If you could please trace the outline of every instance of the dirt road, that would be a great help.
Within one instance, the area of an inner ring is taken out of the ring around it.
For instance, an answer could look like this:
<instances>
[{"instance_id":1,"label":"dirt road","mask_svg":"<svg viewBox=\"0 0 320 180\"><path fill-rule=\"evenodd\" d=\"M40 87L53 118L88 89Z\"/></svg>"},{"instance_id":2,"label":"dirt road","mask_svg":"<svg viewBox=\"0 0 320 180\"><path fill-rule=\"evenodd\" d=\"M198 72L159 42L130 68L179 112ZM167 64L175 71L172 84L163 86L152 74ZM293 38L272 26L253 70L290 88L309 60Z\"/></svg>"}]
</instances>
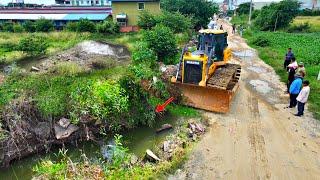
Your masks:
<instances>
[{"instance_id":1,"label":"dirt road","mask_svg":"<svg viewBox=\"0 0 320 180\"><path fill-rule=\"evenodd\" d=\"M284 108L287 104L288 97L284 95L285 85L280 82L279 78L271 67L265 64L262 60L258 58L256 51L250 48L243 39L236 35L231 35L229 38L229 45L232 49L234 54L233 62L241 64L243 70L241 74L240 88L236 96L230 113L226 114L220 114L205 112L203 114L209 118L210 130L205 136L197 145L184 166L173 175L168 178L171 179L255 179L306 179L311 180L320 178L320 123L313 119L311 114L307 111L304 117L296 117L292 114L297 110L289 110ZM223 28L229 27L226 23Z\"/></svg>"}]
</instances>

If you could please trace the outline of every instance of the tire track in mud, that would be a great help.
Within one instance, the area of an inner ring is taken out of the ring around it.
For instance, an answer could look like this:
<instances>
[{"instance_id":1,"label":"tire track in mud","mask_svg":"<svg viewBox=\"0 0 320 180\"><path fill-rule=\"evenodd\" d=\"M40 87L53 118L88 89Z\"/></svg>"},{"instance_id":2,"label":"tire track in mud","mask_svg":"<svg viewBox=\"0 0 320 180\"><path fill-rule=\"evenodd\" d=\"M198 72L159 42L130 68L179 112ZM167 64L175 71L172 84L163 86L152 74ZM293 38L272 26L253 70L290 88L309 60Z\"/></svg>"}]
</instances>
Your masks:
<instances>
[{"instance_id":1,"label":"tire track in mud","mask_svg":"<svg viewBox=\"0 0 320 180\"><path fill-rule=\"evenodd\" d=\"M251 168L253 171L253 179L270 179L271 177L271 173L268 165L268 161L266 153L265 142L264 138L260 132L261 130L261 122L259 110L259 102L257 98L257 97L250 95L248 98L249 106L251 113L252 118L251 119L248 125L248 139L253 154L252 157Z\"/></svg>"}]
</instances>

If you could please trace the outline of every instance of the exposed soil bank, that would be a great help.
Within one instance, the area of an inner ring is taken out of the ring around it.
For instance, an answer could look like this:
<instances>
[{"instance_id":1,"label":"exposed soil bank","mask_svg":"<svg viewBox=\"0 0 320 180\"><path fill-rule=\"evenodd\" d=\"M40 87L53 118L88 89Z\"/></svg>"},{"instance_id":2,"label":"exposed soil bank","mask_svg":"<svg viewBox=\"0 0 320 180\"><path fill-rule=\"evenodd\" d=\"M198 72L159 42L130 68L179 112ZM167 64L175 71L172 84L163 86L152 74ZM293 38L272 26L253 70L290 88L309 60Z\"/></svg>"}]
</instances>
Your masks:
<instances>
[{"instance_id":1,"label":"exposed soil bank","mask_svg":"<svg viewBox=\"0 0 320 180\"><path fill-rule=\"evenodd\" d=\"M8 166L12 160L16 160L44 150L49 150L51 146L72 142L83 139L90 140L99 130L100 126L96 125L92 122L84 122L79 124L78 126L68 125L62 128L58 125L58 119L54 119L51 117L43 117L37 109L33 100L29 98L30 99L17 99L10 105L5 107L2 112L2 126L5 131L5 137L1 137L0 142L0 166ZM29 62L24 62L20 65L27 70L32 69L37 72L47 73L48 72L53 73L52 68L60 63L69 62L75 63L86 70L89 70L99 68L109 68L104 66L110 65L111 67L115 66L117 62L127 62L130 58L130 54L127 48L123 46L116 45L92 41L87 41L80 43L75 47L48 58L36 59ZM0 74L0 85L3 81L4 76Z\"/></svg>"},{"instance_id":2,"label":"exposed soil bank","mask_svg":"<svg viewBox=\"0 0 320 180\"><path fill-rule=\"evenodd\" d=\"M303 117L297 117L292 114L296 112L296 109L287 110L283 108L287 106L288 96L284 94L286 87L279 79L273 69L262 61L254 49L250 48L242 38L236 35L231 35L229 38L229 44L234 53L234 61L239 62L242 66L240 88L234 100L231 110L228 114L219 114L208 112L203 113L209 118L210 130L196 147L189 160L184 166L182 170L178 171L168 179L262 179L318 179L320 175L320 123L312 117L311 113L307 111ZM229 34L231 34L231 26L224 22L224 28L228 28Z\"/></svg>"}]
</instances>

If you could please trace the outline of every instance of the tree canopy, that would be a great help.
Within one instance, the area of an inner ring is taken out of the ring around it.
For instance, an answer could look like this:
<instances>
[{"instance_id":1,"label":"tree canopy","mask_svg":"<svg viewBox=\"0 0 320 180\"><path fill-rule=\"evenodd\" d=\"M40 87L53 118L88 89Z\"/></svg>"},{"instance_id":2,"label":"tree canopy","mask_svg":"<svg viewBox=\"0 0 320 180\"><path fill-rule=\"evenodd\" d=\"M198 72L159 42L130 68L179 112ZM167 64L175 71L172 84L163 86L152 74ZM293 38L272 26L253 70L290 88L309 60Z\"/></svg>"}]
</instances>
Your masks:
<instances>
[{"instance_id":1,"label":"tree canopy","mask_svg":"<svg viewBox=\"0 0 320 180\"><path fill-rule=\"evenodd\" d=\"M300 4L298 1L294 0L284 0L278 3L273 3L268 6L264 6L261 10L260 13L256 19L255 24L257 26L262 30L275 30L287 27L289 26L290 22L292 22L295 16L297 16L299 12Z\"/></svg>"},{"instance_id":2,"label":"tree canopy","mask_svg":"<svg viewBox=\"0 0 320 180\"><path fill-rule=\"evenodd\" d=\"M177 11L184 15L193 17L193 23L195 28L197 28L207 26L210 20L210 18L213 14L218 12L219 8L217 4L213 2L204 0L163 0L161 6L162 4L163 9L170 12L177 12Z\"/></svg>"},{"instance_id":3,"label":"tree canopy","mask_svg":"<svg viewBox=\"0 0 320 180\"><path fill-rule=\"evenodd\" d=\"M240 15L245 14L249 14L250 10L250 2L248 2L240 4L236 11L238 11L236 12ZM252 9L253 11L253 6Z\"/></svg>"}]
</instances>

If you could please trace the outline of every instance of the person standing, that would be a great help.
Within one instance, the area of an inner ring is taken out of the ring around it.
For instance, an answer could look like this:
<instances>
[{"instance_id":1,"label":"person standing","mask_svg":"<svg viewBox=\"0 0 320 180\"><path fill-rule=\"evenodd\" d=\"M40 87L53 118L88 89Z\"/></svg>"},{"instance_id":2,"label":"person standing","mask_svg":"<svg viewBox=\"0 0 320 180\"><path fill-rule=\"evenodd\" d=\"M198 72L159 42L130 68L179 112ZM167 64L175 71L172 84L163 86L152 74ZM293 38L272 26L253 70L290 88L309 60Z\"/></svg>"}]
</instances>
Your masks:
<instances>
[{"instance_id":1,"label":"person standing","mask_svg":"<svg viewBox=\"0 0 320 180\"><path fill-rule=\"evenodd\" d=\"M285 56L284 63L284 69L288 69L287 68L291 61L294 56L294 53L292 52L292 48L288 48L288 51Z\"/></svg>"},{"instance_id":2,"label":"person standing","mask_svg":"<svg viewBox=\"0 0 320 180\"><path fill-rule=\"evenodd\" d=\"M310 84L308 80L307 80L303 82L303 87L299 94L297 98L296 97L298 108L297 106L298 112L298 113L294 115L297 116L302 116L304 113L304 108L307 101L310 93L310 89L309 84Z\"/></svg>"},{"instance_id":3,"label":"person standing","mask_svg":"<svg viewBox=\"0 0 320 180\"><path fill-rule=\"evenodd\" d=\"M288 72L287 90L288 93L289 91L289 89L292 83L295 79L296 70L298 66L297 62L296 61L295 57L292 57L291 62L288 66L287 68Z\"/></svg>"},{"instance_id":4,"label":"person standing","mask_svg":"<svg viewBox=\"0 0 320 180\"><path fill-rule=\"evenodd\" d=\"M244 26L240 25L239 30L240 35L242 38L243 31L243 27Z\"/></svg>"},{"instance_id":5,"label":"person standing","mask_svg":"<svg viewBox=\"0 0 320 180\"><path fill-rule=\"evenodd\" d=\"M288 107L286 108L292 108L296 106L297 104L297 97L299 94L301 89L302 83L302 78L301 76L297 76L293 82L292 83L289 89L290 97L290 103Z\"/></svg>"},{"instance_id":6,"label":"person standing","mask_svg":"<svg viewBox=\"0 0 320 180\"><path fill-rule=\"evenodd\" d=\"M236 24L233 24L232 27L232 34L235 34L236 30Z\"/></svg>"},{"instance_id":7,"label":"person standing","mask_svg":"<svg viewBox=\"0 0 320 180\"><path fill-rule=\"evenodd\" d=\"M220 28L220 30L223 30L223 25L221 25Z\"/></svg>"}]
</instances>

